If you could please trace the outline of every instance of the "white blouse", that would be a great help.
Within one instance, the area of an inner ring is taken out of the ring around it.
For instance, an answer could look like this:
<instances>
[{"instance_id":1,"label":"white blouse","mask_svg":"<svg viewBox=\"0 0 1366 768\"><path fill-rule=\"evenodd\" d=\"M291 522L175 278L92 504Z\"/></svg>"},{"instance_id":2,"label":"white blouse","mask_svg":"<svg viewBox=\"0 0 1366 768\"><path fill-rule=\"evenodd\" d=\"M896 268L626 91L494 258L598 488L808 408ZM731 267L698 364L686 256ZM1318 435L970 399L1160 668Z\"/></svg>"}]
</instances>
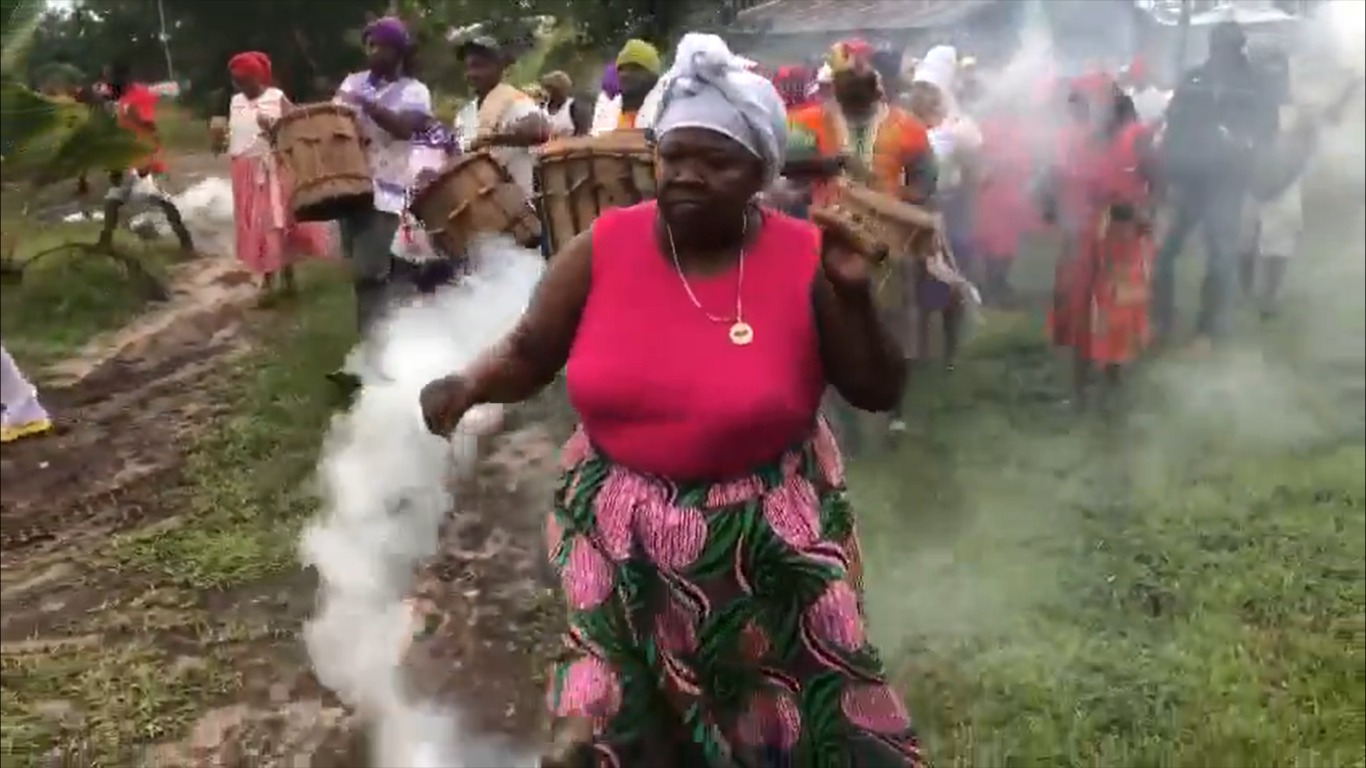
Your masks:
<instances>
[{"instance_id":1,"label":"white blouse","mask_svg":"<svg viewBox=\"0 0 1366 768\"><path fill-rule=\"evenodd\" d=\"M269 152L269 143L258 122L259 116L264 115L272 119L277 119L282 115L285 97L280 88L268 88L255 99L249 99L241 93L234 94L230 103L228 152L232 158L246 154L263 154Z\"/></svg>"}]
</instances>

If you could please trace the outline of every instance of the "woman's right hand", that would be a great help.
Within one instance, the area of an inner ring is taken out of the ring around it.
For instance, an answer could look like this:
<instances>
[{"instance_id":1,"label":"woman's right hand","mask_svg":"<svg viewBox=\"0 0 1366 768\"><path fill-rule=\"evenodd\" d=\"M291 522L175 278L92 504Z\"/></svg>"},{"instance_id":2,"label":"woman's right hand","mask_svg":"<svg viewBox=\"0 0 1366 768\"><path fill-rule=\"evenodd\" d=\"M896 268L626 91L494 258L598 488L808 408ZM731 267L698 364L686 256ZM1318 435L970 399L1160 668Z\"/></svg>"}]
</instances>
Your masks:
<instances>
[{"instance_id":1,"label":"woman's right hand","mask_svg":"<svg viewBox=\"0 0 1366 768\"><path fill-rule=\"evenodd\" d=\"M462 418L474 404L467 381L456 373L433 381L424 386L420 394L420 401L424 422L428 430L437 436L446 437L451 435Z\"/></svg>"}]
</instances>

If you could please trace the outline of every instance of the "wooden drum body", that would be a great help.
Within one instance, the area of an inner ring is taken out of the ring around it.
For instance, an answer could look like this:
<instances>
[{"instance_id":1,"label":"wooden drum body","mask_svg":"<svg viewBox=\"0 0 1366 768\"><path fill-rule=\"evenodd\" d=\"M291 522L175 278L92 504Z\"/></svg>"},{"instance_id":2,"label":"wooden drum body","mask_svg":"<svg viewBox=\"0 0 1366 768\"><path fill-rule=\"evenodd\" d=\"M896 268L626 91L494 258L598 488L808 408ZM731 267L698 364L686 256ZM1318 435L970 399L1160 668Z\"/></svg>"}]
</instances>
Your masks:
<instances>
[{"instance_id":1,"label":"wooden drum body","mask_svg":"<svg viewBox=\"0 0 1366 768\"><path fill-rule=\"evenodd\" d=\"M590 228L593 221L606 209L632 205L656 197L656 183L653 152L643 131L618 131L595 137L578 137L552 142L541 151L535 170L535 181L541 218L548 243L547 253L553 255L576 235Z\"/></svg>"},{"instance_id":2,"label":"wooden drum body","mask_svg":"<svg viewBox=\"0 0 1366 768\"><path fill-rule=\"evenodd\" d=\"M813 210L812 217L817 222L840 220L857 236L858 249L879 260L886 257L895 259L924 258L931 254L942 234L938 216L920 207L841 178L835 182L833 199L829 205Z\"/></svg>"},{"instance_id":3,"label":"wooden drum body","mask_svg":"<svg viewBox=\"0 0 1366 768\"><path fill-rule=\"evenodd\" d=\"M513 237L520 246L534 247L542 237L540 223L523 189L517 185L503 165L487 152L477 152L458 157L413 196L410 211L421 222L434 242L449 256L458 258L463 256L472 237L477 234L505 233Z\"/></svg>"},{"instance_id":4,"label":"wooden drum body","mask_svg":"<svg viewBox=\"0 0 1366 768\"><path fill-rule=\"evenodd\" d=\"M915 297L908 294L916 280L907 277L920 274L935 278L975 296L975 291L959 271L948 244L939 216L920 207L845 179L835 181L833 199L826 205L812 210L810 218L830 236L840 237L850 247L877 263L890 262L879 283L879 300L890 308L900 307Z\"/></svg>"},{"instance_id":5,"label":"wooden drum body","mask_svg":"<svg viewBox=\"0 0 1366 768\"><path fill-rule=\"evenodd\" d=\"M289 203L298 221L328 221L344 218L359 210L365 210L373 206L373 190L368 160L354 111L345 106L326 102L300 106L285 113L276 125L276 145L281 159L293 180Z\"/></svg>"}]
</instances>

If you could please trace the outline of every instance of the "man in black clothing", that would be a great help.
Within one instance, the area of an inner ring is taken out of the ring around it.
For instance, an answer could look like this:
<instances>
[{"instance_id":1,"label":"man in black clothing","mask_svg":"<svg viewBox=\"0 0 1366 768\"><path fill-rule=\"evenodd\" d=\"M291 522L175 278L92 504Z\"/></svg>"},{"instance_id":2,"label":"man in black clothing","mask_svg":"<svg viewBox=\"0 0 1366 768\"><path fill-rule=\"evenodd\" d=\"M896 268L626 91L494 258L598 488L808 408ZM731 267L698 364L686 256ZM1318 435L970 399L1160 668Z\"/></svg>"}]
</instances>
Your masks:
<instances>
[{"instance_id":1,"label":"man in black clothing","mask_svg":"<svg viewBox=\"0 0 1366 768\"><path fill-rule=\"evenodd\" d=\"M1210 32L1208 61L1185 75L1175 92L1169 107L1161 161L1174 216L1156 258L1152 287L1152 312L1159 340L1169 339L1174 321L1175 262L1196 224L1203 227L1207 263L1197 324L1197 345L1204 347L1227 336L1238 274L1238 250L1243 210L1247 200L1251 169L1258 152L1275 141L1277 108L1247 54L1247 41L1243 29L1236 22L1223 22Z\"/></svg>"}]
</instances>

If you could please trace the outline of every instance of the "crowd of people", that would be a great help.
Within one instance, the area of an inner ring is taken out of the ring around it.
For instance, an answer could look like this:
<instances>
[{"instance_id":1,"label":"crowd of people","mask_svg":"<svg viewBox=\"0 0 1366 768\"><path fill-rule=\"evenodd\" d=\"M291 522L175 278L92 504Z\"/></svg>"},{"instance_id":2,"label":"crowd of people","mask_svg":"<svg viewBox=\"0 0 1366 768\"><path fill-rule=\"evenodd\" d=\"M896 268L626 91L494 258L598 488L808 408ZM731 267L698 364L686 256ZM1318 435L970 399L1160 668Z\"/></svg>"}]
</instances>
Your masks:
<instances>
[{"instance_id":1,"label":"crowd of people","mask_svg":"<svg viewBox=\"0 0 1366 768\"><path fill-rule=\"evenodd\" d=\"M1122 72L1053 79L1035 92L1001 94L987 74L951 46L935 46L914 62L854 38L832 46L820 66L765 66L735 54L715 35L687 34L668 60L648 41L626 41L592 96L578 92L566 72L546 72L534 90L506 82L508 58L496 40L478 36L459 48L473 96L450 126L434 116L431 91L412 68L415 44L401 21L385 17L365 28L365 66L344 79L334 98L356 109L373 175L374 206L340 221L340 252L352 268L359 330L363 338L405 292L428 290L451 277L451 265L406 211L414 189L461 152L489 151L535 205L536 148L566 137L644 129L654 142L658 199L607 212L550 258L541 284L516 329L471 367L428 384L420 403L430 430L445 436L474 405L523 402L563 374L581 426L563 450L564 480L547 521L547 545L569 609L565 653L550 677L549 705L557 722L580 729L579 745L604 766L847 764L920 765L923 759L911 722L865 632L857 528L845 489L841 449L859 441L847 409L890 413L889 429L900 432L909 366L929 351L931 319L940 319L944 364L954 366L966 298L913 258L893 260L897 289L889 307L875 294L875 265L849 245L847 233L810 224L809 210L827 203L838 177L937 212L957 263L998 307L1014 306L1010 267L1028 236L1050 230L1061 243L1048 319L1050 340L1073 353L1079 404L1097 373L1111 383L1156 340L1173 337L1173 267L1193 226L1204 226L1208 264L1197 327L1201 346L1227 339L1238 273L1264 272L1263 308L1270 312L1297 230L1298 185L1319 116L1282 117L1290 93L1249 60L1246 37L1236 24L1221 25L1210 38L1210 57L1166 94L1153 86L1139 60ZM279 202L289 182L269 151L270 129L288 107L264 53L247 52L227 63L238 92L219 142L232 158L238 256L271 288L291 289L290 258L327 250L325 232L292 221ZM5 354L5 423L47 415L9 404L35 395ZM1253 170L1288 141L1299 148L1268 182ZM132 102L126 108L145 132L150 119Z\"/></svg>"}]
</instances>

